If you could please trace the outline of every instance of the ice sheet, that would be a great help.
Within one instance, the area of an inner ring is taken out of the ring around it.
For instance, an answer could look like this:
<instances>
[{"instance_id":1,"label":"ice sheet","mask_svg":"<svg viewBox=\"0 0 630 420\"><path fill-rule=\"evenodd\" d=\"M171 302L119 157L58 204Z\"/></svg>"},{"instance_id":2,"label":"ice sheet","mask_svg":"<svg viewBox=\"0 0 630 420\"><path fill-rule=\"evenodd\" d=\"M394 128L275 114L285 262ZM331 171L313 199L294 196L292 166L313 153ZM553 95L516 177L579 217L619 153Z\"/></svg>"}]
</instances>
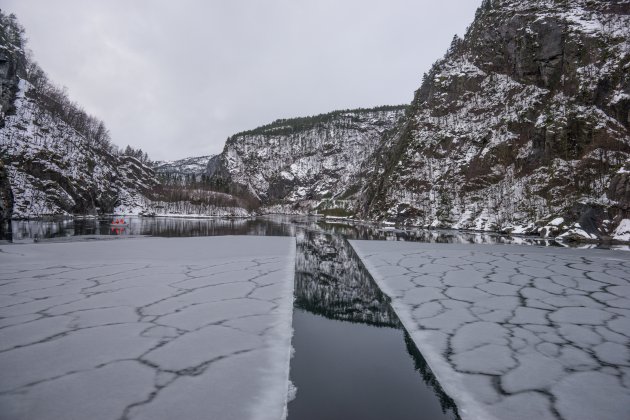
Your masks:
<instances>
[{"instance_id":1,"label":"ice sheet","mask_svg":"<svg viewBox=\"0 0 630 420\"><path fill-rule=\"evenodd\" d=\"M456 402L463 419L614 419L627 418L630 399L630 256L623 252L593 250L589 251L515 246L430 244L370 241L350 241L378 284L392 299L392 305L445 390Z\"/></svg>"},{"instance_id":2,"label":"ice sheet","mask_svg":"<svg viewBox=\"0 0 630 420\"><path fill-rule=\"evenodd\" d=\"M195 418L240 419L282 419L286 414L291 332L295 246L293 238L228 236L203 238L151 238L0 246L0 418L23 419L191 419Z\"/></svg>"}]
</instances>

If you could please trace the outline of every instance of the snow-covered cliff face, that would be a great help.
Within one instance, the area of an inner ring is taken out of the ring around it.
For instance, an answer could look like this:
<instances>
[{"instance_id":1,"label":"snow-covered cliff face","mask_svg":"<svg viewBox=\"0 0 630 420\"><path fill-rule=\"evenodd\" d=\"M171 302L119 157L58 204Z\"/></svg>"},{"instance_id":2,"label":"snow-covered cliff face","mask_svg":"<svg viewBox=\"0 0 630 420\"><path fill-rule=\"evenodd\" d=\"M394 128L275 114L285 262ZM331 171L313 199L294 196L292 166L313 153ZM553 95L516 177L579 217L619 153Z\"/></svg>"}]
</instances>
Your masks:
<instances>
[{"instance_id":1,"label":"snow-covered cliff face","mask_svg":"<svg viewBox=\"0 0 630 420\"><path fill-rule=\"evenodd\" d=\"M311 200L348 198L358 191L363 182L364 163L382 141L385 134L394 129L405 113L405 107L384 107L368 110L339 111L319 116L277 121L269 125L232 136L227 142L217 164L209 170L213 179L239 186L266 204L280 201L291 202Z\"/></svg>"},{"instance_id":2,"label":"snow-covered cliff face","mask_svg":"<svg viewBox=\"0 0 630 420\"><path fill-rule=\"evenodd\" d=\"M0 21L0 131L4 124L4 116L14 110L13 102L18 86L18 71L22 72L26 71L23 67L18 69L18 65L25 62L24 53L22 46L19 42L21 39L20 34L15 34L8 25ZM0 147L0 234L5 228L5 224L11 217L13 206L13 197L10 185L9 176L4 161L4 151Z\"/></svg>"},{"instance_id":3,"label":"snow-covered cliff face","mask_svg":"<svg viewBox=\"0 0 630 420\"><path fill-rule=\"evenodd\" d=\"M0 158L3 164L0 170L0 181L0 213L15 218L28 218L52 215L68 215L76 213L95 213L98 207L103 211L113 211L116 206L130 206L157 183L153 171L133 158L117 155L109 142L104 126L96 119L80 112L79 108L68 100L63 104L53 101L61 96L52 96L46 89L55 90L38 67L34 67L26 60L23 47L22 29L13 17L0 14L0 146ZM40 71L39 86L35 86L26 81L29 72ZM81 123L83 133L77 129Z\"/></svg>"},{"instance_id":4,"label":"snow-covered cliff face","mask_svg":"<svg viewBox=\"0 0 630 420\"><path fill-rule=\"evenodd\" d=\"M624 175L630 154L630 2L618 0L604 1L580 0L485 0L463 40L455 39L446 56L434 65L417 91L404 125L383 144L372 160L374 167L362 192L360 212L363 216L411 224L488 230L563 232L575 222L572 233L584 229L598 236L610 235L623 218L628 218L628 177Z\"/></svg>"},{"instance_id":5,"label":"snow-covered cliff face","mask_svg":"<svg viewBox=\"0 0 630 420\"><path fill-rule=\"evenodd\" d=\"M216 160L218 155L209 155L207 156L191 157L173 161L158 161L154 163L153 168L157 175L168 180L179 181L184 182L188 180L195 182L202 181L202 176L207 175L209 165L211 161Z\"/></svg>"},{"instance_id":6,"label":"snow-covered cliff face","mask_svg":"<svg viewBox=\"0 0 630 420\"><path fill-rule=\"evenodd\" d=\"M15 19L0 14L0 121L2 121L5 115L13 111L13 102L18 86L18 74L24 74L26 71L25 65L26 61L22 40L22 35Z\"/></svg>"},{"instance_id":7,"label":"snow-covered cliff face","mask_svg":"<svg viewBox=\"0 0 630 420\"><path fill-rule=\"evenodd\" d=\"M37 101L29 97L30 86L26 81L20 80L21 88L15 101L15 114L5 117L5 125L0 131L0 145L5 152L4 159L13 197L12 218L29 218L50 215L70 215L74 213L94 213L97 207L104 211L112 211L117 206L130 206L139 195L153 187L155 183L153 171L132 157L116 156L94 147L73 129L38 105Z\"/></svg>"}]
</instances>

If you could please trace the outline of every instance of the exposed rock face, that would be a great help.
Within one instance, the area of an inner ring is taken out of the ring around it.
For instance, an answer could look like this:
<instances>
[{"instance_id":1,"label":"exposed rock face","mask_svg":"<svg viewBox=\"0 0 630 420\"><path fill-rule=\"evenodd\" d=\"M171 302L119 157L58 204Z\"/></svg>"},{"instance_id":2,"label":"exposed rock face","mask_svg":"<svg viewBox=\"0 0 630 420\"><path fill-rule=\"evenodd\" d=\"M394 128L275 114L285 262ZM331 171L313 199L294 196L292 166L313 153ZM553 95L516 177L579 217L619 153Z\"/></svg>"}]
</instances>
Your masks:
<instances>
[{"instance_id":1,"label":"exposed rock face","mask_svg":"<svg viewBox=\"0 0 630 420\"><path fill-rule=\"evenodd\" d=\"M621 215L627 219L630 215L630 171L626 171L622 170L612 177L608 191L608 196L612 201L616 202L620 210Z\"/></svg>"},{"instance_id":2,"label":"exposed rock face","mask_svg":"<svg viewBox=\"0 0 630 420\"><path fill-rule=\"evenodd\" d=\"M18 80L18 63L24 63L24 56L22 47L20 34L14 32L15 26L0 24L0 129L4 128L5 119L5 115L14 111L13 101L17 90ZM0 147L0 234L4 233L5 226L11 217L13 206L13 196L9 180L9 176L4 161L8 159L7 152L4 147ZM19 69L24 75L24 67Z\"/></svg>"},{"instance_id":3,"label":"exposed rock face","mask_svg":"<svg viewBox=\"0 0 630 420\"><path fill-rule=\"evenodd\" d=\"M210 174L215 181L239 186L266 204L280 201L297 202L306 200L341 199L353 196L363 183L364 162L382 141L384 136L395 127L404 114L406 107L398 106L364 110L340 111L314 117L280 120L254 130L237 134L229 138L218 162L209 166Z\"/></svg>"},{"instance_id":4,"label":"exposed rock face","mask_svg":"<svg viewBox=\"0 0 630 420\"><path fill-rule=\"evenodd\" d=\"M7 21L0 24L0 129L3 125L5 115L14 111L13 102L17 90L18 80L18 74L23 76L25 73L25 65L26 61L22 41L22 34L14 17L3 17Z\"/></svg>"},{"instance_id":5,"label":"exposed rock face","mask_svg":"<svg viewBox=\"0 0 630 420\"><path fill-rule=\"evenodd\" d=\"M6 168L0 159L0 234L4 228L4 225L11 217L13 206L13 196Z\"/></svg>"},{"instance_id":6,"label":"exposed rock face","mask_svg":"<svg viewBox=\"0 0 630 420\"><path fill-rule=\"evenodd\" d=\"M152 170L132 157L118 156L108 142L105 128L95 118L82 114L83 121L102 131L99 135L87 136L78 130L76 121L70 121L67 110L76 104L51 104L54 98L40 86L35 86L25 80L30 76L25 72L29 64L25 57L21 27L13 17L0 14L0 100L2 120L0 126L0 157L4 164L0 177L6 176L10 185L9 193L0 184L1 214L9 213L12 218L28 218L52 215L69 215L75 213L95 213L98 207L103 211L111 211L117 206L128 206L157 184ZM50 84L41 83L47 88L54 89Z\"/></svg>"},{"instance_id":7,"label":"exposed rock face","mask_svg":"<svg viewBox=\"0 0 630 420\"><path fill-rule=\"evenodd\" d=\"M587 229L598 236L606 235L615 225L605 221L620 220L624 192L619 191L623 176L615 174L630 157L630 3L623 1L485 0L464 39L455 39L446 56L434 64L414 98L404 126L383 144L372 160L375 168L362 192L360 212L363 216L410 224L486 230L535 231L552 219L563 217L567 225L585 217L592 221Z\"/></svg>"},{"instance_id":8,"label":"exposed rock face","mask_svg":"<svg viewBox=\"0 0 630 420\"><path fill-rule=\"evenodd\" d=\"M220 164L221 156L220 154L216 155L212 155L210 159L208 160L205 173L208 174L214 174L217 170Z\"/></svg>"}]
</instances>

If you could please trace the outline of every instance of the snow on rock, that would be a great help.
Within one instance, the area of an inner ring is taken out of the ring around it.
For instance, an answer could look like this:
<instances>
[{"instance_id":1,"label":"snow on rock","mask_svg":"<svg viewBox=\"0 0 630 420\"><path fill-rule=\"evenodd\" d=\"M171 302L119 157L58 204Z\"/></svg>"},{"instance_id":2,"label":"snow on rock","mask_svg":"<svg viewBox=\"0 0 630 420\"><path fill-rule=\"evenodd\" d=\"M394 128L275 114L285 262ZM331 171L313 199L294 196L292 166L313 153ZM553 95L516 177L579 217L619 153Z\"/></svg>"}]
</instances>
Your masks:
<instances>
[{"instance_id":1,"label":"snow on rock","mask_svg":"<svg viewBox=\"0 0 630 420\"><path fill-rule=\"evenodd\" d=\"M120 155L111 142L106 127L96 118L87 114L58 87L52 84L26 51L26 40L22 29L14 15L7 15L0 10L0 159L4 163L0 169L0 220L7 218L35 218L47 216L68 216L74 214L94 214L111 211L117 204L126 204L123 195L147 194L156 184L154 172L135 158ZM6 187L3 179L9 179Z\"/></svg>"},{"instance_id":2,"label":"snow on rock","mask_svg":"<svg viewBox=\"0 0 630 420\"><path fill-rule=\"evenodd\" d=\"M562 240L597 240L597 236L594 234L586 232L579 223L573 223L567 231L558 236L557 239Z\"/></svg>"},{"instance_id":3,"label":"snow on rock","mask_svg":"<svg viewBox=\"0 0 630 420\"><path fill-rule=\"evenodd\" d=\"M295 241L289 237L225 237L109 240L87 243L55 243L1 246L0 253L0 323L2 337L0 352L0 403L3 418L34 420L47 418L134 419L214 418L227 419L282 419L286 415L295 257Z\"/></svg>"},{"instance_id":4,"label":"snow on rock","mask_svg":"<svg viewBox=\"0 0 630 420\"><path fill-rule=\"evenodd\" d=\"M614 420L627 417L630 398L630 256L624 252L487 245L450 245L368 241L349 241L383 291L391 298L393 307L444 389L455 401L463 419L498 420L515 419Z\"/></svg>"},{"instance_id":5,"label":"snow on rock","mask_svg":"<svg viewBox=\"0 0 630 420\"><path fill-rule=\"evenodd\" d=\"M484 0L464 38L455 38L445 56L436 62L425 76L399 129L386 138L371 161L360 199L359 217L392 221L407 225L526 233L535 234L543 227L548 237L563 233L575 222L581 222L583 232L572 231L574 237L608 237L615 224L604 225L603 220L616 221L623 217L627 205L628 177L614 182L616 194L609 194L619 166L630 159L629 102L630 85L626 76L630 60L630 18L627 2L522 0ZM561 226L546 226L546 222L560 216L566 220Z\"/></svg>"},{"instance_id":6,"label":"snow on rock","mask_svg":"<svg viewBox=\"0 0 630 420\"><path fill-rule=\"evenodd\" d=\"M630 219L623 219L619 224L615 231L613 238L613 239L621 241L630 241Z\"/></svg>"},{"instance_id":7,"label":"snow on rock","mask_svg":"<svg viewBox=\"0 0 630 420\"><path fill-rule=\"evenodd\" d=\"M194 181L198 182L202 180L202 175L205 175L208 169L208 165L217 158L217 155L208 155L206 156L192 157L171 161L157 161L152 165L154 170L157 174L170 180L189 181Z\"/></svg>"},{"instance_id":8,"label":"snow on rock","mask_svg":"<svg viewBox=\"0 0 630 420\"><path fill-rule=\"evenodd\" d=\"M14 103L15 113L4 118L4 126L0 131L0 148L5 148L8 158L6 164L14 202L12 217L21 219L55 215L68 216L74 213L96 213L96 207L110 212L116 202L128 205L126 197L130 195L141 195L156 184L152 170L132 157L118 156L110 151L96 147L87 139L62 120L40 105L30 83L20 79L18 92Z\"/></svg>"},{"instance_id":9,"label":"snow on rock","mask_svg":"<svg viewBox=\"0 0 630 420\"><path fill-rule=\"evenodd\" d=\"M272 204L278 200L293 203L300 201L336 197L348 192L353 186L356 193L362 180L363 164L379 145L384 135L395 127L404 114L406 106L396 106L371 109L337 111L317 116L275 121L268 125L230 136L216 166L209 173L216 179L223 179L240 186L259 198L265 204Z\"/></svg>"}]
</instances>

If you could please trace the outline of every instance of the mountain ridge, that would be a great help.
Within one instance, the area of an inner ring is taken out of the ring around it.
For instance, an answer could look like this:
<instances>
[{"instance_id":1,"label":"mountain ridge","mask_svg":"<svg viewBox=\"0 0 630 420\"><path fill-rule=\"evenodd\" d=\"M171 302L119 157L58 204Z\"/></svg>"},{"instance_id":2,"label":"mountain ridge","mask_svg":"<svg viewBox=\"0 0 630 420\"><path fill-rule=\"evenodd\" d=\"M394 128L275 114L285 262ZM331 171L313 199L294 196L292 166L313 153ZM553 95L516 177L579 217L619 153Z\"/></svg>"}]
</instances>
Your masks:
<instances>
[{"instance_id":1,"label":"mountain ridge","mask_svg":"<svg viewBox=\"0 0 630 420\"><path fill-rule=\"evenodd\" d=\"M168 181L193 182L198 182L202 180L202 176L205 176L208 171L208 165L219 155L203 155L205 156L188 157L180 159L165 161L156 161L151 165L153 169L159 177L164 178Z\"/></svg>"}]
</instances>

